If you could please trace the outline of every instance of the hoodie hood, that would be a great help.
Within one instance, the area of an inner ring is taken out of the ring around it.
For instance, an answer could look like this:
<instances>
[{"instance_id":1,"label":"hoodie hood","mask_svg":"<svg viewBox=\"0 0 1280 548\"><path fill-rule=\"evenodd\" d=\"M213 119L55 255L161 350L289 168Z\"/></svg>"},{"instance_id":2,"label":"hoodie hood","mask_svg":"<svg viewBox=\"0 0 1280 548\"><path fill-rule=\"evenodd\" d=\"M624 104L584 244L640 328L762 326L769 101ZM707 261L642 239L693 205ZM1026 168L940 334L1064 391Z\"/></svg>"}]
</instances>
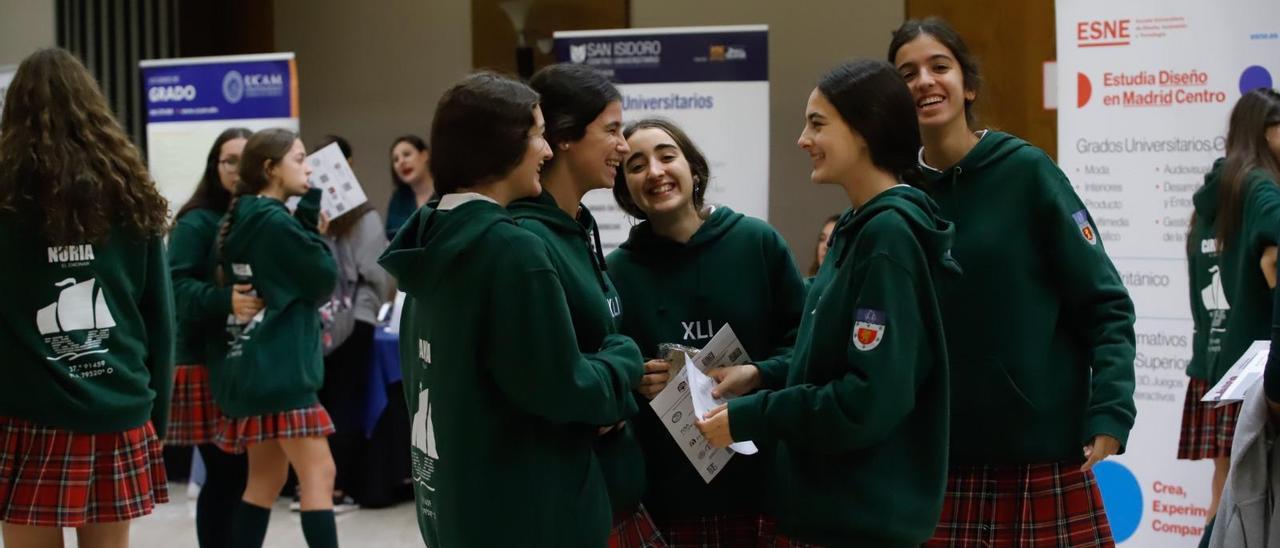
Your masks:
<instances>
[{"instance_id":1,"label":"hoodie hood","mask_svg":"<svg viewBox=\"0 0 1280 548\"><path fill-rule=\"evenodd\" d=\"M223 257L243 257L248 255L250 247L254 244L263 227L272 221L275 216L279 216L286 221L292 222L291 215L283 201L254 195L243 195L236 199L232 222L232 227L222 244Z\"/></svg>"},{"instance_id":2,"label":"hoodie hood","mask_svg":"<svg viewBox=\"0 0 1280 548\"><path fill-rule=\"evenodd\" d=\"M561 235L581 237L586 244L595 267L598 280L603 289L607 287L604 275L607 268L597 224L589 209L579 203L577 219L572 218L563 211L550 193L545 190L536 197L522 199L511 203L507 208L513 218L535 220Z\"/></svg>"},{"instance_id":3,"label":"hoodie hood","mask_svg":"<svg viewBox=\"0 0 1280 548\"><path fill-rule=\"evenodd\" d=\"M833 231L833 240L847 239L861 230L866 223L877 215L887 210L894 210L905 219L935 271L957 275L961 273L960 266L951 254L955 233L954 224L940 217L938 205L923 192L907 185L902 184L884 191L857 210L849 210L842 215ZM835 263L840 266L851 251L851 246L841 246Z\"/></svg>"},{"instance_id":4,"label":"hoodie hood","mask_svg":"<svg viewBox=\"0 0 1280 548\"><path fill-rule=\"evenodd\" d=\"M938 170L922 166L924 177L929 183L937 183L949 181L953 184L962 173L976 173L1000 162L1012 155L1024 149L1035 150L1034 146L1023 140L1007 133L992 130L988 130L973 148L954 166ZM923 147L920 154L923 161Z\"/></svg>"},{"instance_id":5,"label":"hoodie hood","mask_svg":"<svg viewBox=\"0 0 1280 548\"><path fill-rule=\"evenodd\" d=\"M620 247L637 253L646 254L665 251L669 252L683 249L693 251L718 241L741 221L746 217L742 214L734 211L726 206L713 206L711 212L687 243L680 243L654 233L652 229L652 221L646 220L633 227L627 240Z\"/></svg>"},{"instance_id":6,"label":"hoodie hood","mask_svg":"<svg viewBox=\"0 0 1280 548\"><path fill-rule=\"evenodd\" d=\"M1220 200L1220 182L1225 158L1219 158L1214 163L1212 168L1204 177L1204 182L1201 188L1197 189L1193 196L1193 203L1196 216L1204 222L1206 226L1212 226L1215 220Z\"/></svg>"},{"instance_id":7,"label":"hoodie hood","mask_svg":"<svg viewBox=\"0 0 1280 548\"><path fill-rule=\"evenodd\" d=\"M504 208L488 201L476 200L464 203L451 210L437 211L438 201L429 203L418 209L405 223L379 259L379 264L397 279L401 290L416 297L422 297L447 270L454 267L458 258L469 250L472 244L493 226L503 223L516 224Z\"/></svg>"}]
</instances>

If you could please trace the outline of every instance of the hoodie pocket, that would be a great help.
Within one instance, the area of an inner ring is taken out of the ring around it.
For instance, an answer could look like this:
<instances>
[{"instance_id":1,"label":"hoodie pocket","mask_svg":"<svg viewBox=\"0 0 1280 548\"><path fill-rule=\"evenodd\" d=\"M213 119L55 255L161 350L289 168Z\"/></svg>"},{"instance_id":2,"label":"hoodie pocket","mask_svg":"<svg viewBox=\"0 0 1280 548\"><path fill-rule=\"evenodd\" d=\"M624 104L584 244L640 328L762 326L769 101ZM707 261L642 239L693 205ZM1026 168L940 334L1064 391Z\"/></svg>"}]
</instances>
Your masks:
<instances>
[{"instance_id":1,"label":"hoodie pocket","mask_svg":"<svg viewBox=\"0 0 1280 548\"><path fill-rule=\"evenodd\" d=\"M982 420L981 424L991 424L985 421L991 419L1001 423L1015 422L1026 420L1036 413L1037 408L999 360L991 355L963 362L958 360L952 367L952 377L954 405L957 416L970 416Z\"/></svg>"}]
</instances>

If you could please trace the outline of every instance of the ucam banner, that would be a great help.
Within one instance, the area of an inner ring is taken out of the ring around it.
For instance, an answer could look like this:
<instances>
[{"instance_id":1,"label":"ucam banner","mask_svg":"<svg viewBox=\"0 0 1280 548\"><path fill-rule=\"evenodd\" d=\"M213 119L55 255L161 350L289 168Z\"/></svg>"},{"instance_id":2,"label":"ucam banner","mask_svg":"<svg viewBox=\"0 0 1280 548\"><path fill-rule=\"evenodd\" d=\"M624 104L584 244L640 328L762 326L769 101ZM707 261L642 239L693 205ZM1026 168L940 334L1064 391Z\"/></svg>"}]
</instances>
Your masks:
<instances>
[{"instance_id":1,"label":"ucam banner","mask_svg":"<svg viewBox=\"0 0 1280 548\"><path fill-rule=\"evenodd\" d=\"M254 131L275 127L299 131L298 84L294 53L264 54L140 61L147 122L147 153L149 168L161 192L169 200L171 215L189 198L202 175L209 150L218 135L227 128L244 127Z\"/></svg>"},{"instance_id":2,"label":"ucam banner","mask_svg":"<svg viewBox=\"0 0 1280 548\"><path fill-rule=\"evenodd\" d=\"M1225 154L1225 137L1230 110L1245 91L1273 85L1273 77L1280 69L1280 3L1273 0L1237 0L1218 2L1199 0L1074 0L1057 2L1059 164L1087 205L1109 253L1133 297L1137 313L1136 395L1138 416L1125 453L1096 467L1115 540L1133 546L1195 546L1206 522L1211 495L1212 464L1208 461L1176 461L1193 328L1188 299L1189 289L1185 249L1193 196L1215 159Z\"/></svg>"},{"instance_id":3,"label":"ucam banner","mask_svg":"<svg viewBox=\"0 0 1280 548\"><path fill-rule=\"evenodd\" d=\"M655 117L669 119L684 129L707 158L712 176L705 198L707 204L723 204L749 216L768 219L769 140L768 28L764 25L658 28L555 32L554 47L558 61L584 64L597 68L615 80L622 95L623 116L626 121ZM589 192L582 200L598 221L603 250L607 253L623 242L636 221L619 209L609 189Z\"/></svg>"}]
</instances>

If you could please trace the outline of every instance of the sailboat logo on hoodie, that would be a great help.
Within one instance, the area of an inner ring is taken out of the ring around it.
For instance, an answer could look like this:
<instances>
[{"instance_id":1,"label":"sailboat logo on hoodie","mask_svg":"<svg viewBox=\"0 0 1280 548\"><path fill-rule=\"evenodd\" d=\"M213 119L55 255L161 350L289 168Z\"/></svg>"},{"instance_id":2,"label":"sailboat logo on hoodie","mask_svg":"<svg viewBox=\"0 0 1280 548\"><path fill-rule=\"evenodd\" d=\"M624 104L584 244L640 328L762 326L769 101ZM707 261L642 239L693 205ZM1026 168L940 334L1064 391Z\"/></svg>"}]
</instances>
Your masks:
<instances>
[{"instance_id":1,"label":"sailboat logo on hoodie","mask_svg":"<svg viewBox=\"0 0 1280 548\"><path fill-rule=\"evenodd\" d=\"M1098 243L1096 232L1089 221L1087 210L1082 209L1072 214L1072 218L1076 223L1084 239L1091 245L1095 245Z\"/></svg>"},{"instance_id":2,"label":"sailboat logo on hoodie","mask_svg":"<svg viewBox=\"0 0 1280 548\"><path fill-rule=\"evenodd\" d=\"M857 349L863 351L869 351L875 349L881 342L885 334L887 319L884 311L864 308L860 308L855 310L855 320L852 341Z\"/></svg>"},{"instance_id":3,"label":"sailboat logo on hoodie","mask_svg":"<svg viewBox=\"0 0 1280 548\"><path fill-rule=\"evenodd\" d=\"M101 287L96 287L96 277L79 282L74 278L67 278L53 285L62 288L56 301L38 310L36 314L36 323L40 334L44 336L54 355L46 358L51 361L75 360L83 356L108 352L102 345L110 337L110 328L117 326L115 320L108 306Z\"/></svg>"}]
</instances>

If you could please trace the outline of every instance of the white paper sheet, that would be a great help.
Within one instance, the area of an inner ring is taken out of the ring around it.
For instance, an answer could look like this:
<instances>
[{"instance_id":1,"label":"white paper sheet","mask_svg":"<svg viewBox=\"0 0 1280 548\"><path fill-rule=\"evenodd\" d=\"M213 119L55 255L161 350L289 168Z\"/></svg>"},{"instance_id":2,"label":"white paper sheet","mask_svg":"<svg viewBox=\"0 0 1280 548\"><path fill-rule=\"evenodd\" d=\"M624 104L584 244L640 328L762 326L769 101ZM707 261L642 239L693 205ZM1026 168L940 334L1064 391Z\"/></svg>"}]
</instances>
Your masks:
<instances>
[{"instance_id":1,"label":"white paper sheet","mask_svg":"<svg viewBox=\"0 0 1280 548\"><path fill-rule=\"evenodd\" d=\"M1218 402L1220 406L1244 400L1249 391L1257 385L1262 378L1269 354L1270 340L1262 340L1253 342L1241 357L1223 376L1221 380L1202 397L1201 402Z\"/></svg>"}]
</instances>

